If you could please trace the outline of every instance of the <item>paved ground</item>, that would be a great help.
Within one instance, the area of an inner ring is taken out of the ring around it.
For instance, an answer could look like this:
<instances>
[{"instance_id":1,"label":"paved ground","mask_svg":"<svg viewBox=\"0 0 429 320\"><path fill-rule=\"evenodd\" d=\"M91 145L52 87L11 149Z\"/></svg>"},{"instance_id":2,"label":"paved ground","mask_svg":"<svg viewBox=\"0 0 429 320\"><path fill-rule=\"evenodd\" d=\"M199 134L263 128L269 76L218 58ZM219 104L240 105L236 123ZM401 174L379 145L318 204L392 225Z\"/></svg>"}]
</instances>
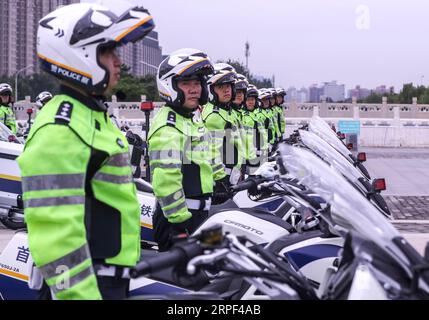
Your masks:
<instances>
[{"instance_id":1,"label":"paved ground","mask_svg":"<svg viewBox=\"0 0 429 320\"><path fill-rule=\"evenodd\" d=\"M413 220L429 220L429 196L384 196L389 208L395 219L404 220L402 219Z\"/></svg>"},{"instance_id":2,"label":"paved ground","mask_svg":"<svg viewBox=\"0 0 429 320\"><path fill-rule=\"evenodd\" d=\"M407 196L424 196L429 197L429 149L415 149L403 148L399 149L387 148L361 148L360 151L366 151L368 160L365 165L373 177L382 178L386 178L387 188L385 195L400 196L402 197Z\"/></svg>"},{"instance_id":3,"label":"paved ground","mask_svg":"<svg viewBox=\"0 0 429 320\"><path fill-rule=\"evenodd\" d=\"M387 188L383 195L395 219L393 223L396 228L416 247L419 252L423 253L426 245L429 241L429 148L424 149L404 148L399 149L391 148L361 148L360 151L366 151L368 160L365 164L373 177L382 178L386 178Z\"/></svg>"}]
</instances>

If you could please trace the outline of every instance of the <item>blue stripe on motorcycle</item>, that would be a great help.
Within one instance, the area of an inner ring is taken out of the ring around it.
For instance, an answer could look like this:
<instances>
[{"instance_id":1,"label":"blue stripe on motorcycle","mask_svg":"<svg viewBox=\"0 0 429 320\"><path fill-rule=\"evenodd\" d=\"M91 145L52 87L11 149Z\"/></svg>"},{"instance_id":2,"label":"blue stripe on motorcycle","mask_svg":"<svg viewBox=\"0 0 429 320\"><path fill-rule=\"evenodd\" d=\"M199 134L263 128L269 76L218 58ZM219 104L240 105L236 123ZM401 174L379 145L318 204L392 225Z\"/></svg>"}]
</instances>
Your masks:
<instances>
[{"instance_id":1,"label":"blue stripe on motorcycle","mask_svg":"<svg viewBox=\"0 0 429 320\"><path fill-rule=\"evenodd\" d=\"M0 275L0 299L11 300L35 300L37 297L37 292L33 290L29 289L27 282L15 279L4 275Z\"/></svg>"},{"instance_id":2,"label":"blue stripe on motorcycle","mask_svg":"<svg viewBox=\"0 0 429 320\"><path fill-rule=\"evenodd\" d=\"M144 227L141 227L141 241L144 241L155 242L153 233L154 233L153 229L148 228Z\"/></svg>"},{"instance_id":3,"label":"blue stripe on motorcycle","mask_svg":"<svg viewBox=\"0 0 429 320\"><path fill-rule=\"evenodd\" d=\"M331 258L338 257L338 253L341 248L340 246L327 244L318 244L316 245L312 245L296 249L285 253L286 258L293 264L295 268L299 269L307 264L320 259L333 257Z\"/></svg>"},{"instance_id":4,"label":"blue stripe on motorcycle","mask_svg":"<svg viewBox=\"0 0 429 320\"><path fill-rule=\"evenodd\" d=\"M21 183L20 181L16 181L2 178L0 178L0 191L10 193L18 194L22 194L22 190Z\"/></svg>"},{"instance_id":5,"label":"blue stripe on motorcycle","mask_svg":"<svg viewBox=\"0 0 429 320\"><path fill-rule=\"evenodd\" d=\"M130 296L133 297L141 295L162 295L170 293L180 293L190 291L185 289L170 285L164 283L156 282L130 291Z\"/></svg>"},{"instance_id":6,"label":"blue stripe on motorcycle","mask_svg":"<svg viewBox=\"0 0 429 320\"><path fill-rule=\"evenodd\" d=\"M284 203L284 200L280 198L281 199L276 199L272 201L265 203L264 203L260 205L255 207L255 208L266 209L270 211L274 211L278 209L280 205Z\"/></svg>"}]
</instances>

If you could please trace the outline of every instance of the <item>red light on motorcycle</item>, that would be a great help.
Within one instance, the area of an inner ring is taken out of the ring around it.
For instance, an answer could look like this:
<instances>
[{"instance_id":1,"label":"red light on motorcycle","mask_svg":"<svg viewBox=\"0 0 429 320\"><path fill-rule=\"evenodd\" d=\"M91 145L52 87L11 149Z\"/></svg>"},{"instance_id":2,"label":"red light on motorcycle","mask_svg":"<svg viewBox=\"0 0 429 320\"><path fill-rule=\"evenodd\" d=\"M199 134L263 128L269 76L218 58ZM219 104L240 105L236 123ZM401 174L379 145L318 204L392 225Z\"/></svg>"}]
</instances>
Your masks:
<instances>
[{"instance_id":1,"label":"red light on motorcycle","mask_svg":"<svg viewBox=\"0 0 429 320\"><path fill-rule=\"evenodd\" d=\"M141 111L150 111L154 110L154 106L153 102L149 101L151 102L142 102L140 107Z\"/></svg>"},{"instance_id":2,"label":"red light on motorcycle","mask_svg":"<svg viewBox=\"0 0 429 320\"><path fill-rule=\"evenodd\" d=\"M367 160L366 155L366 153L364 152L360 152L359 154L358 152L357 158L359 162L365 162Z\"/></svg>"},{"instance_id":3,"label":"red light on motorcycle","mask_svg":"<svg viewBox=\"0 0 429 320\"><path fill-rule=\"evenodd\" d=\"M373 186L374 191L378 192L386 190L386 183L384 178L382 179L375 179L372 184Z\"/></svg>"},{"instance_id":4,"label":"red light on motorcycle","mask_svg":"<svg viewBox=\"0 0 429 320\"><path fill-rule=\"evenodd\" d=\"M354 149L353 148L353 143L348 143L347 145L347 149L350 150Z\"/></svg>"},{"instance_id":5,"label":"red light on motorcycle","mask_svg":"<svg viewBox=\"0 0 429 320\"><path fill-rule=\"evenodd\" d=\"M27 111L27 115L28 113L29 115L33 113L33 109L32 108L28 108L30 109L27 109L26 113Z\"/></svg>"}]
</instances>

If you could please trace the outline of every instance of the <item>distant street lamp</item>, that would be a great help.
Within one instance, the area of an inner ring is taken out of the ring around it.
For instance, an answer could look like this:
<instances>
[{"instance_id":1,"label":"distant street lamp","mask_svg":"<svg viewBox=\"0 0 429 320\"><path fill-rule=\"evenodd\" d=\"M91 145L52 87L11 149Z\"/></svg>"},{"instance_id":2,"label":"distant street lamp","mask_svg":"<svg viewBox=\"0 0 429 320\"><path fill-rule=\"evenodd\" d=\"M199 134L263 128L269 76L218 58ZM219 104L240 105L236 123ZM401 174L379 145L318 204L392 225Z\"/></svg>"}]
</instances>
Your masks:
<instances>
[{"instance_id":1,"label":"distant street lamp","mask_svg":"<svg viewBox=\"0 0 429 320\"><path fill-rule=\"evenodd\" d=\"M26 70L32 67L31 65L26 67L25 67L19 70L15 73L15 102L19 101L18 100L18 76L20 72L21 74L21 72Z\"/></svg>"},{"instance_id":2,"label":"distant street lamp","mask_svg":"<svg viewBox=\"0 0 429 320\"><path fill-rule=\"evenodd\" d=\"M153 68L158 69L158 66L153 65L146 62L142 60L138 62L145 65L146 65Z\"/></svg>"},{"instance_id":3,"label":"distant street lamp","mask_svg":"<svg viewBox=\"0 0 429 320\"><path fill-rule=\"evenodd\" d=\"M249 77L250 72L249 71L248 60L250 56L250 43L247 41L246 40L245 47L245 51L246 63L246 67L247 75L245 76Z\"/></svg>"}]
</instances>

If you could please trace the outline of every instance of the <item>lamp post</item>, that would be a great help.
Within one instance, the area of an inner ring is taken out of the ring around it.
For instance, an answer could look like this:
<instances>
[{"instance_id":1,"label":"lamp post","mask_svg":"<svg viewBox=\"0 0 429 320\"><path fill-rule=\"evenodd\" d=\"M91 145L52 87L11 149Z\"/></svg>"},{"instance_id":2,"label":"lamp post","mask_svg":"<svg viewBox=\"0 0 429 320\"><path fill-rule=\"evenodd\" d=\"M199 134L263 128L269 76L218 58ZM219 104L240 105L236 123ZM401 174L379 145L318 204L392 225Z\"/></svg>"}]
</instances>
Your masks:
<instances>
[{"instance_id":1,"label":"lamp post","mask_svg":"<svg viewBox=\"0 0 429 320\"><path fill-rule=\"evenodd\" d=\"M25 67L19 70L15 73L15 102L19 101L18 100L18 76L20 72L21 74L21 72L26 70L32 67L31 65L26 67Z\"/></svg>"},{"instance_id":2,"label":"lamp post","mask_svg":"<svg viewBox=\"0 0 429 320\"><path fill-rule=\"evenodd\" d=\"M154 110L154 106L153 102L149 101L150 102L142 102L140 108L145 114L145 124L142 130L144 130L145 134L145 139L143 147L144 147L144 159L146 170L146 181L149 182L151 181L150 171L149 160L148 144L148 140L150 125L150 113Z\"/></svg>"},{"instance_id":3,"label":"lamp post","mask_svg":"<svg viewBox=\"0 0 429 320\"><path fill-rule=\"evenodd\" d=\"M139 63L140 63L147 66L151 68L154 68L156 71L158 68L158 66L153 65L146 62L142 60L140 60Z\"/></svg>"}]
</instances>

